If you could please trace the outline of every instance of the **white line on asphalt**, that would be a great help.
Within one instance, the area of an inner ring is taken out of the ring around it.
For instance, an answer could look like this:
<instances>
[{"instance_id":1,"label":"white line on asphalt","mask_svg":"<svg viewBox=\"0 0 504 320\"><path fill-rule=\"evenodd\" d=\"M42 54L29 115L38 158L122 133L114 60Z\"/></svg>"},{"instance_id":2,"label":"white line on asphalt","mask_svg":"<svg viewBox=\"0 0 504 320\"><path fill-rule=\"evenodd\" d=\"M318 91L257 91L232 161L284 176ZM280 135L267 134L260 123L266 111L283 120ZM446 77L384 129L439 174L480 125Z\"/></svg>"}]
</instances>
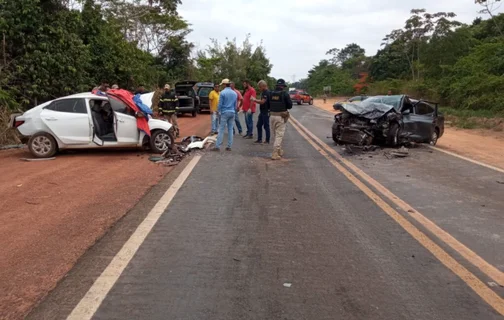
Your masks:
<instances>
[{"instance_id":1,"label":"white line on asphalt","mask_svg":"<svg viewBox=\"0 0 504 320\"><path fill-rule=\"evenodd\" d=\"M452 156L462 159L481 166L494 170L499 172L504 173L504 169L499 168L473 159L454 153L437 147L429 146L431 148L437 151L439 151Z\"/></svg>"},{"instance_id":2,"label":"white line on asphalt","mask_svg":"<svg viewBox=\"0 0 504 320\"><path fill-rule=\"evenodd\" d=\"M100 276L96 280L92 286L66 319L70 320L84 320L91 319L107 295L135 254L138 249L173 199L201 158L201 155L196 155L189 163L148 214L145 218Z\"/></svg>"}]
</instances>

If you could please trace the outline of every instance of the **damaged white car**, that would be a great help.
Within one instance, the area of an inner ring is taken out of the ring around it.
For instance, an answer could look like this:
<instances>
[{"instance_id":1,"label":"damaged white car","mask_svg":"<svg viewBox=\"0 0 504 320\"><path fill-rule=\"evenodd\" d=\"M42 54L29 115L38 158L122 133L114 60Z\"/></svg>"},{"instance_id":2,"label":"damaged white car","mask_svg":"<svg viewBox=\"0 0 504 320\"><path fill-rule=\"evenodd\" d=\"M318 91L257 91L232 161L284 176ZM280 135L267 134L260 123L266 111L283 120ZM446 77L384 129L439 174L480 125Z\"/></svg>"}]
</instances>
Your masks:
<instances>
[{"instance_id":1,"label":"damaged white car","mask_svg":"<svg viewBox=\"0 0 504 320\"><path fill-rule=\"evenodd\" d=\"M35 158L45 158L54 156L59 150L70 149L111 148L137 148L148 146L154 153L162 153L173 146L174 140L172 125L165 121L154 119L137 108L129 96L125 95L82 93L60 98L37 106L24 113L11 116L11 126L16 129L24 136L29 137L28 144L29 150Z\"/></svg>"}]
</instances>

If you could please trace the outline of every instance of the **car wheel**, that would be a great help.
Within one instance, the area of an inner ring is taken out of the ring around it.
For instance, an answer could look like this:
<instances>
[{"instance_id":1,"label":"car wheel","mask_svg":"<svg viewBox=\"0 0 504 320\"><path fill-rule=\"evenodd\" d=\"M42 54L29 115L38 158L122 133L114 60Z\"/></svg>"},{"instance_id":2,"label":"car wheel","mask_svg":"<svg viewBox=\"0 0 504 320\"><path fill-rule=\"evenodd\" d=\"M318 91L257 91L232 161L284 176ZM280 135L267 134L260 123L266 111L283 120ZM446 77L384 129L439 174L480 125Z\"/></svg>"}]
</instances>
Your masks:
<instances>
[{"instance_id":1,"label":"car wheel","mask_svg":"<svg viewBox=\"0 0 504 320\"><path fill-rule=\"evenodd\" d=\"M162 153L166 151L168 149L173 147L175 140L172 128L168 131L162 130L157 130L152 133L150 141L150 146L152 151L156 153Z\"/></svg>"},{"instance_id":2,"label":"car wheel","mask_svg":"<svg viewBox=\"0 0 504 320\"><path fill-rule=\"evenodd\" d=\"M430 139L429 143L431 146L435 146L437 143L439 135L439 132L437 128L436 128L432 134L431 138Z\"/></svg>"},{"instance_id":3,"label":"car wheel","mask_svg":"<svg viewBox=\"0 0 504 320\"><path fill-rule=\"evenodd\" d=\"M309 101L309 105L313 105L313 99L310 99Z\"/></svg>"},{"instance_id":4,"label":"car wheel","mask_svg":"<svg viewBox=\"0 0 504 320\"><path fill-rule=\"evenodd\" d=\"M297 101L297 104L300 105L303 103L303 99L302 101L301 99Z\"/></svg>"},{"instance_id":5,"label":"car wheel","mask_svg":"<svg viewBox=\"0 0 504 320\"><path fill-rule=\"evenodd\" d=\"M30 138L28 142L28 146L31 153L34 157L39 158L48 158L52 157L56 154L57 150L57 145L56 141L53 136L47 133L37 133Z\"/></svg>"},{"instance_id":6,"label":"car wheel","mask_svg":"<svg viewBox=\"0 0 504 320\"><path fill-rule=\"evenodd\" d=\"M192 111L192 117L196 117L197 115L197 111L195 110L196 111Z\"/></svg>"},{"instance_id":7,"label":"car wheel","mask_svg":"<svg viewBox=\"0 0 504 320\"><path fill-rule=\"evenodd\" d=\"M398 146L399 142L400 128L398 123L395 122L391 124L388 135L387 140L387 144L392 147L394 147Z\"/></svg>"}]
</instances>

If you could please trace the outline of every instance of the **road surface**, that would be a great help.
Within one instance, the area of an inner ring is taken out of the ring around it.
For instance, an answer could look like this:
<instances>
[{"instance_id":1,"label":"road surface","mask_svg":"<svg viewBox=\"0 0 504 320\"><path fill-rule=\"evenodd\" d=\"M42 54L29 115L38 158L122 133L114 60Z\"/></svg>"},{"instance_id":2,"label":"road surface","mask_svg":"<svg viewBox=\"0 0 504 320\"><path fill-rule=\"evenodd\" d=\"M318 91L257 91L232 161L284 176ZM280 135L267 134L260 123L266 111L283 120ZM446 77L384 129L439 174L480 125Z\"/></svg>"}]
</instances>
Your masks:
<instances>
[{"instance_id":1,"label":"road surface","mask_svg":"<svg viewBox=\"0 0 504 320\"><path fill-rule=\"evenodd\" d=\"M285 138L285 159L277 162L269 160L271 146L252 145L251 141L237 138L232 152L209 153L195 156L177 168L147 195L140 203L85 255L58 287L29 315L29 319L176 319L502 319L504 315L504 192L504 173L424 147L411 150L410 158L388 159L382 151L360 154L349 154L329 140L332 116L326 112L305 105L294 108Z\"/></svg>"}]
</instances>

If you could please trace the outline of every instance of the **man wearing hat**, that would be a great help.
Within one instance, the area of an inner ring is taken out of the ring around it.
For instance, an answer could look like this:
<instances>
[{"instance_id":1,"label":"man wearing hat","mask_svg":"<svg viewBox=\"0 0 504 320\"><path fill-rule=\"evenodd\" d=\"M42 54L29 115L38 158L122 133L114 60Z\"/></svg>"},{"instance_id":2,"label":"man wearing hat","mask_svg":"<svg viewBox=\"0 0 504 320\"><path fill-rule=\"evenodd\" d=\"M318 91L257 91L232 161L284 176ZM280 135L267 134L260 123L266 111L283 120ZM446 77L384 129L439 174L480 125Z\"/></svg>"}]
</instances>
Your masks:
<instances>
[{"instance_id":1,"label":"man wearing hat","mask_svg":"<svg viewBox=\"0 0 504 320\"><path fill-rule=\"evenodd\" d=\"M169 123L171 123L174 128L177 138L180 134L179 129L177 121L176 111L178 108L179 101L174 92L172 92L169 84L166 84L164 88L164 92L159 101L158 107L158 111L160 116L164 116Z\"/></svg>"},{"instance_id":2,"label":"man wearing hat","mask_svg":"<svg viewBox=\"0 0 504 320\"><path fill-rule=\"evenodd\" d=\"M273 160L280 160L284 154L282 147L282 142L286 128L286 124L289 118L289 114L288 110L292 108L292 102L288 93L284 90L286 86L285 80L279 79L276 84L275 90L272 91L260 101L256 101L262 105L268 103L269 105L270 123L270 127L273 132L275 137L274 144L274 149L272 155Z\"/></svg>"},{"instance_id":3,"label":"man wearing hat","mask_svg":"<svg viewBox=\"0 0 504 320\"><path fill-rule=\"evenodd\" d=\"M221 92L219 98L218 109L218 113L220 116L220 126L214 151L220 151L220 148L223 142L223 138L226 125L228 130L228 141L226 150L231 151L233 140L233 132L235 120L236 110L236 104L238 96L235 91L231 88L231 84L229 79L223 79L220 85L224 88Z\"/></svg>"}]
</instances>

